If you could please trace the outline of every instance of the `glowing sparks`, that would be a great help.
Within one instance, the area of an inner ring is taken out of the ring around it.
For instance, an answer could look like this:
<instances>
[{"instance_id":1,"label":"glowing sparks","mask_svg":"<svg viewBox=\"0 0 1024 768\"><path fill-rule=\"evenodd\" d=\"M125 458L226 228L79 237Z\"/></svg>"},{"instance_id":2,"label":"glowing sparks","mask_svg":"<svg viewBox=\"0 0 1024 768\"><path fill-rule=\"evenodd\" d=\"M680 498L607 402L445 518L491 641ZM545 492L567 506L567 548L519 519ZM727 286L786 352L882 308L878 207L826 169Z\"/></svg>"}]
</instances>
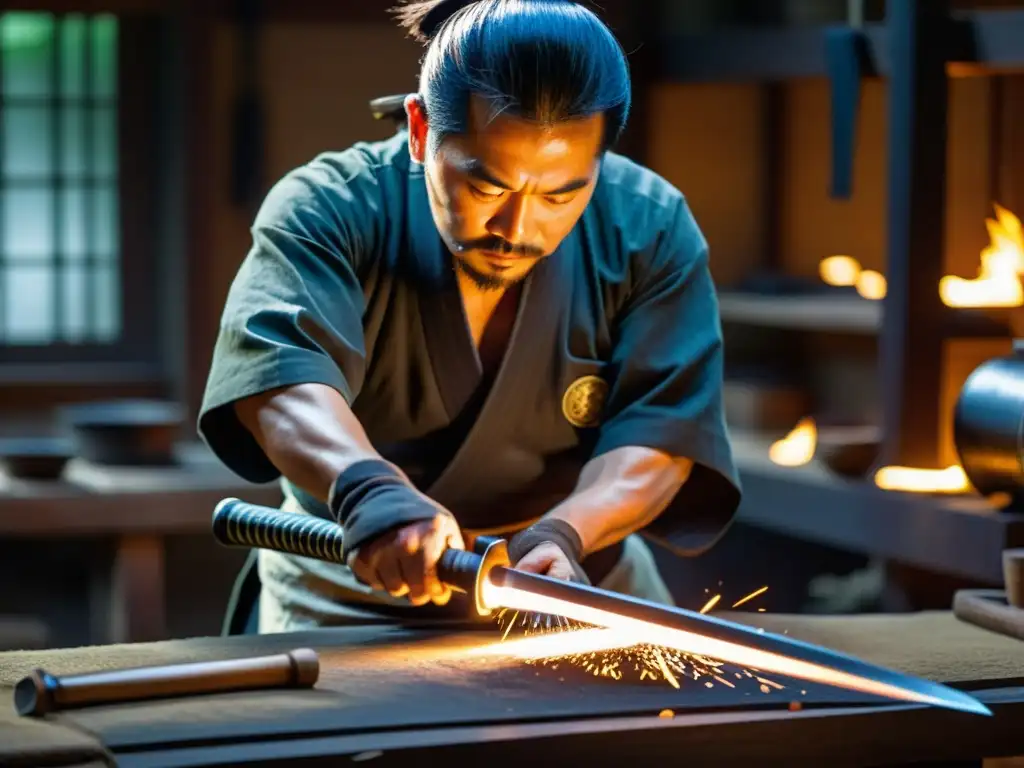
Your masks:
<instances>
[{"instance_id":1,"label":"glowing sparks","mask_svg":"<svg viewBox=\"0 0 1024 768\"><path fill-rule=\"evenodd\" d=\"M631 632L582 624L559 619L551 625L547 617L525 611L503 609L497 615L497 621L504 629L501 643L475 648L469 653L474 656L510 658L556 670L562 665L575 668L599 678L671 685L678 689L687 681L709 688L721 685L735 690L736 684L727 675L757 687L768 685L769 692L784 688L777 683L760 679L750 670L741 670L730 675L723 664L705 657L647 643ZM766 592L768 588L763 587L737 601L733 606L744 604ZM701 612L707 613L721 602L722 595L718 592L705 605Z\"/></svg>"},{"instance_id":2,"label":"glowing sparks","mask_svg":"<svg viewBox=\"0 0 1024 768\"><path fill-rule=\"evenodd\" d=\"M712 659L758 671L757 681L771 690L761 673L773 673L887 698L943 706L948 704L937 697L767 650L690 631L666 626L575 602L495 584L489 580L483 586L483 600L485 604L550 616L563 616L586 625L616 630L645 643L642 647L655 656L653 662L645 660L640 680L650 675L650 667L664 674L669 665L662 665L666 653L674 653L676 659L686 664L693 659L707 660ZM586 670L597 676L604 674L618 680L611 670L621 669L621 661L616 665L602 654L589 654L593 659L583 661Z\"/></svg>"},{"instance_id":3,"label":"glowing sparks","mask_svg":"<svg viewBox=\"0 0 1024 768\"><path fill-rule=\"evenodd\" d=\"M706 614L717 605L721 598L721 594L716 594L698 611L702 614Z\"/></svg>"},{"instance_id":4,"label":"glowing sparks","mask_svg":"<svg viewBox=\"0 0 1024 768\"><path fill-rule=\"evenodd\" d=\"M514 626L519 614L517 611L509 622L506 628L502 639L505 640L508 636L509 633Z\"/></svg>"},{"instance_id":5,"label":"glowing sparks","mask_svg":"<svg viewBox=\"0 0 1024 768\"><path fill-rule=\"evenodd\" d=\"M744 604L766 592L769 587L764 586L742 598L731 606L732 608L736 608Z\"/></svg>"},{"instance_id":6,"label":"glowing sparks","mask_svg":"<svg viewBox=\"0 0 1024 768\"><path fill-rule=\"evenodd\" d=\"M666 682L678 689L680 687L677 680L668 667L661 650L655 647L651 649L658 667L661 671Z\"/></svg>"},{"instance_id":7,"label":"glowing sparks","mask_svg":"<svg viewBox=\"0 0 1024 768\"><path fill-rule=\"evenodd\" d=\"M499 655L530 661L548 658L563 658L571 656L582 656L616 650L627 650L636 645L635 638L623 632L601 628L585 628L576 630L565 630L548 633L530 635L505 641L499 646L483 646L469 652L473 655ZM510 623L505 632L505 637L513 625Z\"/></svg>"}]
</instances>

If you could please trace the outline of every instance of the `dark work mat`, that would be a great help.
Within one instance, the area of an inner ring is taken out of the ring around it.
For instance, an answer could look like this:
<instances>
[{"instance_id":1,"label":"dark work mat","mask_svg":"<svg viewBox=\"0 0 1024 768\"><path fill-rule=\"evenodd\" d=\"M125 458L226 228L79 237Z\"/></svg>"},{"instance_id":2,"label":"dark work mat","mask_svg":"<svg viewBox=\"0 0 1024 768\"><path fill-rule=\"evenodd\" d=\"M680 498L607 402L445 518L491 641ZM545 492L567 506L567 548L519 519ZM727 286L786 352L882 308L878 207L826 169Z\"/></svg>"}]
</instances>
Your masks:
<instances>
[{"instance_id":1,"label":"dark work mat","mask_svg":"<svg viewBox=\"0 0 1024 768\"><path fill-rule=\"evenodd\" d=\"M697 680L676 675L677 689L664 680L641 679L634 669L631 680L596 676L583 665L538 666L518 659L466 656L481 647L480 633L437 635L431 633L393 634L358 646L331 650L321 649L321 678L316 691L236 694L84 711L62 717L98 735L112 749L202 738L230 739L273 734L337 734L396 728L504 723L578 717L650 714L654 718L667 708L677 713L744 708L789 707L792 700L803 706L877 704L884 700L820 686L763 676L764 683L739 668L720 667L716 678L706 675Z\"/></svg>"},{"instance_id":2,"label":"dark work mat","mask_svg":"<svg viewBox=\"0 0 1024 768\"><path fill-rule=\"evenodd\" d=\"M316 690L299 692L277 691L221 695L89 709L59 715L54 720L96 733L112 750L203 739L229 742L254 736L336 734L411 727L502 723L570 718L674 713L775 708L868 705L882 703L882 699L768 675L759 680L746 671L726 666L696 679L675 673L678 689L663 680L644 679L627 669L618 680L582 665L541 666L495 655L473 655L499 639L497 632L417 630L374 627L240 638L214 638L143 645L0 655L0 684L9 685L37 665L59 675L98 669L266 654L302 647L316 647L321 656L321 678ZM744 617L766 628L816 643L828 636L827 646L895 669L943 681L996 681L1024 677L1024 644L962 624L947 614L921 614L916 616L828 618L768 616Z\"/></svg>"}]
</instances>

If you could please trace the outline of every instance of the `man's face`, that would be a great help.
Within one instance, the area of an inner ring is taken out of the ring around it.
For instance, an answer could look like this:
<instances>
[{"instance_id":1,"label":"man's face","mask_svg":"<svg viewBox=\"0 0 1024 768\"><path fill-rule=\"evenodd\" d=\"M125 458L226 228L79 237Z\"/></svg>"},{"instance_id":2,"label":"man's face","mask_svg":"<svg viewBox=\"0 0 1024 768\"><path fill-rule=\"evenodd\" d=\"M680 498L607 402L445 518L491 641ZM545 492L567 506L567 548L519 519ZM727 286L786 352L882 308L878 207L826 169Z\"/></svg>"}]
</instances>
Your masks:
<instances>
[{"instance_id":1,"label":"man's face","mask_svg":"<svg viewBox=\"0 0 1024 768\"><path fill-rule=\"evenodd\" d=\"M578 221L593 193L599 172L599 154L604 128L601 115L544 126L506 115L492 116L484 101L472 99L466 135L447 137L433 156L427 156L427 124L417 103L409 103L410 146L414 159L425 165L428 192L434 220L459 269L484 290L499 290L524 278L538 261L554 252Z\"/></svg>"}]
</instances>

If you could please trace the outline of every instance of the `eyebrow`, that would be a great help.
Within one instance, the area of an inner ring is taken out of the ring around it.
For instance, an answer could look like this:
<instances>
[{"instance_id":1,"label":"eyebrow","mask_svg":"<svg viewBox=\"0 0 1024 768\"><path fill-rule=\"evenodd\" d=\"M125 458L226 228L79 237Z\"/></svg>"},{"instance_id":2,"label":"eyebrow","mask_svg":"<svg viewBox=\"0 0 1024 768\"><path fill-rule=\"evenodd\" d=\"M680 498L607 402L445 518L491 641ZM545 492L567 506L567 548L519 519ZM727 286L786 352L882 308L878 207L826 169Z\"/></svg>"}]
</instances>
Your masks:
<instances>
[{"instance_id":1,"label":"eyebrow","mask_svg":"<svg viewBox=\"0 0 1024 768\"><path fill-rule=\"evenodd\" d=\"M508 191L512 191L512 187L497 177L478 160L471 159L462 164L462 171L476 179L497 188ZM556 196L570 193L586 187L590 182L590 178L579 178L571 181L554 190L543 192L547 196Z\"/></svg>"}]
</instances>

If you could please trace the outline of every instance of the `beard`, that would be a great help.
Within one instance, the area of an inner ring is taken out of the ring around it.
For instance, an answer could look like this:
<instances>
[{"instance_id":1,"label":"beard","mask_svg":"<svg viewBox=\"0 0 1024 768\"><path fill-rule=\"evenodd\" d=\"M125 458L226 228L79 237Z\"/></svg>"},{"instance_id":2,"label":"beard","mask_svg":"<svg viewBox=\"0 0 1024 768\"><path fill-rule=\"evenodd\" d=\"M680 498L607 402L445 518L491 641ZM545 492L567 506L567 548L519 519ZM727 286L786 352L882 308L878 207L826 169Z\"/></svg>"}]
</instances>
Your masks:
<instances>
[{"instance_id":1,"label":"beard","mask_svg":"<svg viewBox=\"0 0 1024 768\"><path fill-rule=\"evenodd\" d=\"M453 259L456 271L468 278L476 287L483 291L498 291L505 290L523 280L526 275L520 275L516 277L505 277L500 274L482 272L470 263L471 262L455 253Z\"/></svg>"},{"instance_id":2,"label":"beard","mask_svg":"<svg viewBox=\"0 0 1024 768\"><path fill-rule=\"evenodd\" d=\"M477 268L468 256L475 251L490 251L498 253L513 254L538 260L546 255L540 247L523 244L513 244L496 235L487 235L475 239L459 240L451 232L459 222L446 212L448 218L438 214L438 210L445 211L446 207L444 203L446 199L432 175L425 167L424 172L428 196L440 231L441 238L452 257L455 271L468 278L473 285L483 291L503 291L523 281L528 273L519 273L514 277L506 277L501 273Z\"/></svg>"}]
</instances>

